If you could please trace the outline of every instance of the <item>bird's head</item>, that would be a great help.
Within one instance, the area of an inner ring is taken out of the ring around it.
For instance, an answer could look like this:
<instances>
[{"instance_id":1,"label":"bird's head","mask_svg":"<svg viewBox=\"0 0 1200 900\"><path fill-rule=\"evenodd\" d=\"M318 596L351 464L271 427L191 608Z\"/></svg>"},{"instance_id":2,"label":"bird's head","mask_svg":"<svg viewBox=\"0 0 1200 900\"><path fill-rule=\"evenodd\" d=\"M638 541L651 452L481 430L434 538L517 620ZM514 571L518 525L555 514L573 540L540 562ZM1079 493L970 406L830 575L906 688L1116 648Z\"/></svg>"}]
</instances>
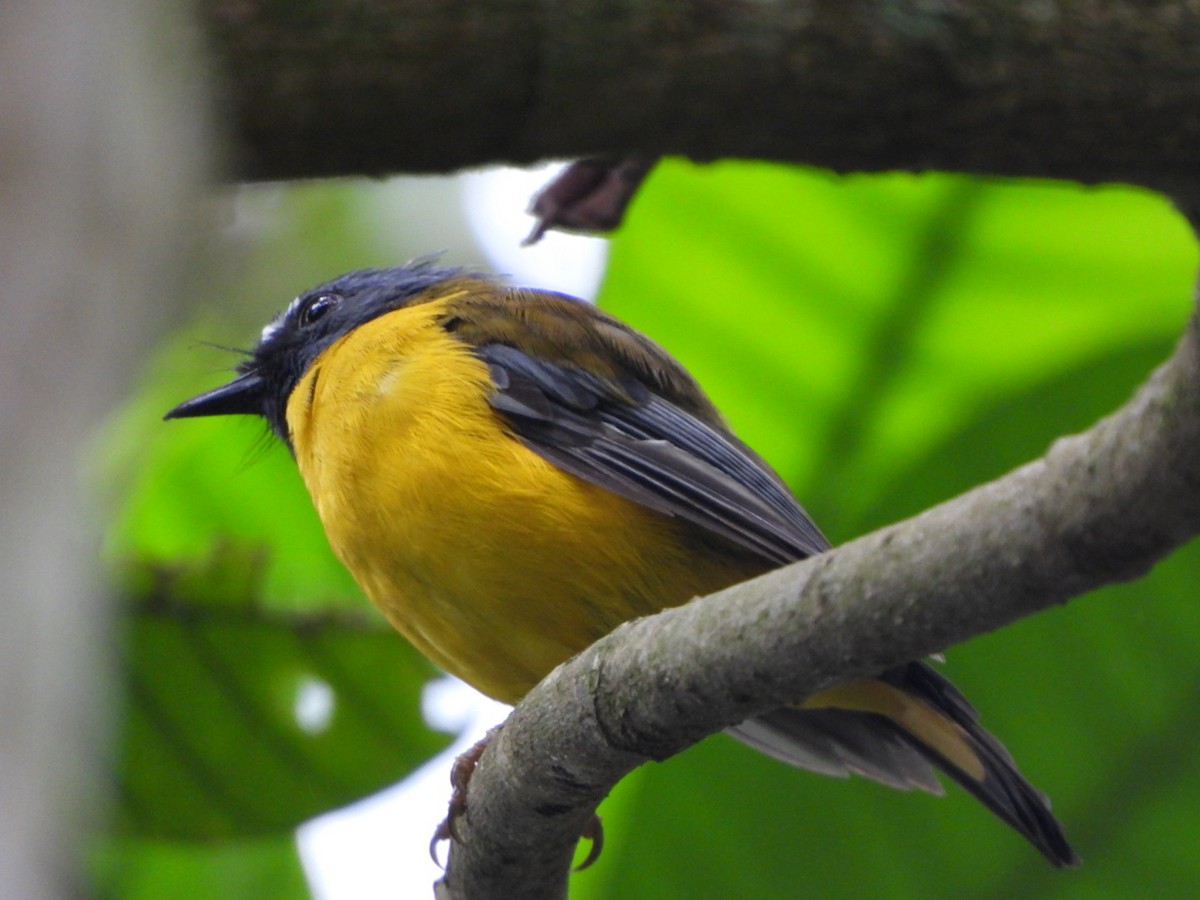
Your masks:
<instances>
[{"instance_id":1,"label":"bird's head","mask_svg":"<svg viewBox=\"0 0 1200 900\"><path fill-rule=\"evenodd\" d=\"M302 294L264 327L257 345L237 367L237 377L225 384L178 404L163 417L167 419L206 416L244 414L263 416L280 439L289 442L286 414L288 396L315 359L336 340L379 316L405 306L431 288L463 274L459 269L438 267L426 258L396 268L355 270Z\"/></svg>"}]
</instances>

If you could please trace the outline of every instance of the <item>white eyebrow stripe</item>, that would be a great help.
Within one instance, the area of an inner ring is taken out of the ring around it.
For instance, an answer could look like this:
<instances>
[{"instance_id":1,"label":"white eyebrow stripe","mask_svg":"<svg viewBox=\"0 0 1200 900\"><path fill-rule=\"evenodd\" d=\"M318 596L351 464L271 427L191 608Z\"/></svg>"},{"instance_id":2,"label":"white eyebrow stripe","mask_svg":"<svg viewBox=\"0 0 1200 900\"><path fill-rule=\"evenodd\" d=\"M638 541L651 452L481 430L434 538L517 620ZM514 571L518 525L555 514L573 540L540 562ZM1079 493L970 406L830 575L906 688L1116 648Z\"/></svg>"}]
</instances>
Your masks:
<instances>
[{"instance_id":1,"label":"white eyebrow stripe","mask_svg":"<svg viewBox=\"0 0 1200 900\"><path fill-rule=\"evenodd\" d=\"M286 320L294 313L301 301L301 297L297 296L289 305L284 312L278 315L269 322L262 330L260 338L260 344L266 342L278 332Z\"/></svg>"},{"instance_id":2,"label":"white eyebrow stripe","mask_svg":"<svg viewBox=\"0 0 1200 900\"><path fill-rule=\"evenodd\" d=\"M263 327L260 337L260 344L267 342L280 328L284 317L278 316Z\"/></svg>"}]
</instances>

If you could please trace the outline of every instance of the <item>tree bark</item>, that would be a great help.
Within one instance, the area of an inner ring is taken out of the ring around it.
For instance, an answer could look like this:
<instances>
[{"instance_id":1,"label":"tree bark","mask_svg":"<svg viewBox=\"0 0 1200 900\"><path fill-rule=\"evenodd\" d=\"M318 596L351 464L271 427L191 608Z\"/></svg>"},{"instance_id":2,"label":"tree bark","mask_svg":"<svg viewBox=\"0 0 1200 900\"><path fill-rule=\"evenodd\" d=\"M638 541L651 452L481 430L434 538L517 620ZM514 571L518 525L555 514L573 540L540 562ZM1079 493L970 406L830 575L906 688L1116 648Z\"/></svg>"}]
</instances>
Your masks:
<instances>
[{"instance_id":1,"label":"tree bark","mask_svg":"<svg viewBox=\"0 0 1200 900\"><path fill-rule=\"evenodd\" d=\"M571 0L459 3L448 0L315 0L309 3L272 3L265 0L206 0L200 5L221 67L233 124L231 174L238 179L271 179L445 171L498 162L524 164L551 157L684 155L699 160L739 157L809 163L837 170L955 170L980 174L1130 182L1176 192L1197 177L1195 147L1200 146L1200 8L1184 0L979 0L901 0L887 4L865 0L710 0L684 4L663 0Z\"/></svg>"}]
</instances>

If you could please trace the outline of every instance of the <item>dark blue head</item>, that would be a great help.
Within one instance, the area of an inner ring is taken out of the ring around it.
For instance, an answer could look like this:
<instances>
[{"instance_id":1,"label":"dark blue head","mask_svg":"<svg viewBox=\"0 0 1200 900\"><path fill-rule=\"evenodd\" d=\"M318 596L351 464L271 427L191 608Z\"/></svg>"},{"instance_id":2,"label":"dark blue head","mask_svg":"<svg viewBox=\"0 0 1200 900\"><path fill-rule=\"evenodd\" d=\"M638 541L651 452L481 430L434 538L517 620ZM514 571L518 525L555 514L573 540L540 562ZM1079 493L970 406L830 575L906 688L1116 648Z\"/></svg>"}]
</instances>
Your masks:
<instances>
[{"instance_id":1,"label":"dark blue head","mask_svg":"<svg viewBox=\"0 0 1200 900\"><path fill-rule=\"evenodd\" d=\"M181 403L165 415L166 419L217 415L248 414L263 416L280 438L287 442L286 405L292 390L315 359L337 339L376 317L405 306L428 289L463 274L460 269L436 267L431 260L423 259L396 268L355 270L300 295L265 327L250 357L237 367L238 377L224 385Z\"/></svg>"}]
</instances>

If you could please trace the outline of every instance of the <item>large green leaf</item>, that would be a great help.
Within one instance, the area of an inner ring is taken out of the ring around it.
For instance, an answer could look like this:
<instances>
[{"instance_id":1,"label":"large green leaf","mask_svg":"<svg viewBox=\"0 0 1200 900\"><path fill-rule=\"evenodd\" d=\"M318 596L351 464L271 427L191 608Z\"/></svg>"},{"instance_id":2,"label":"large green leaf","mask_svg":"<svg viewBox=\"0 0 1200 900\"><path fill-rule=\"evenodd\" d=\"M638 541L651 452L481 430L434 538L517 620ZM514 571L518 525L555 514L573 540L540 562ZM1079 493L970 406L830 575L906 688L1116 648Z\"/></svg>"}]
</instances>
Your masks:
<instances>
[{"instance_id":1,"label":"large green leaf","mask_svg":"<svg viewBox=\"0 0 1200 900\"><path fill-rule=\"evenodd\" d=\"M121 829L135 835L185 839L213 839L286 832L310 818L392 784L445 745L446 739L427 730L420 716L420 690L433 668L368 611L279 612L259 603L253 566L238 571L237 557L224 554L220 569L154 578L128 600L123 670L127 701L118 764Z\"/></svg>"},{"instance_id":2,"label":"large green leaf","mask_svg":"<svg viewBox=\"0 0 1200 900\"><path fill-rule=\"evenodd\" d=\"M126 838L108 841L92 852L90 861L95 897L129 900L260 900L265 897L274 900L298 900L309 896L305 879L289 835L279 835L271 838L215 844L186 843Z\"/></svg>"},{"instance_id":3,"label":"large green leaf","mask_svg":"<svg viewBox=\"0 0 1200 900\"><path fill-rule=\"evenodd\" d=\"M1127 189L1089 190L1067 185L991 184L944 176L847 178L761 165L697 167L672 162L655 172L613 246L601 303L661 340L698 376L741 434L776 465L836 541L903 517L1039 455L1058 435L1081 429L1115 405L1168 353L1189 312L1197 249L1184 224L1161 198ZM1200 552L1191 546L1136 584L1113 588L949 651L947 668L1036 783L1047 790L1086 864L1080 871L1057 872L956 787L944 799L898 793L858 779L842 782L788 770L721 737L627 778L605 805L608 846L601 864L576 878L577 897L752 896L880 897L1173 895L1200 879L1190 840L1200 797L1200 766L1188 750L1199 722L1196 601Z\"/></svg>"}]
</instances>

